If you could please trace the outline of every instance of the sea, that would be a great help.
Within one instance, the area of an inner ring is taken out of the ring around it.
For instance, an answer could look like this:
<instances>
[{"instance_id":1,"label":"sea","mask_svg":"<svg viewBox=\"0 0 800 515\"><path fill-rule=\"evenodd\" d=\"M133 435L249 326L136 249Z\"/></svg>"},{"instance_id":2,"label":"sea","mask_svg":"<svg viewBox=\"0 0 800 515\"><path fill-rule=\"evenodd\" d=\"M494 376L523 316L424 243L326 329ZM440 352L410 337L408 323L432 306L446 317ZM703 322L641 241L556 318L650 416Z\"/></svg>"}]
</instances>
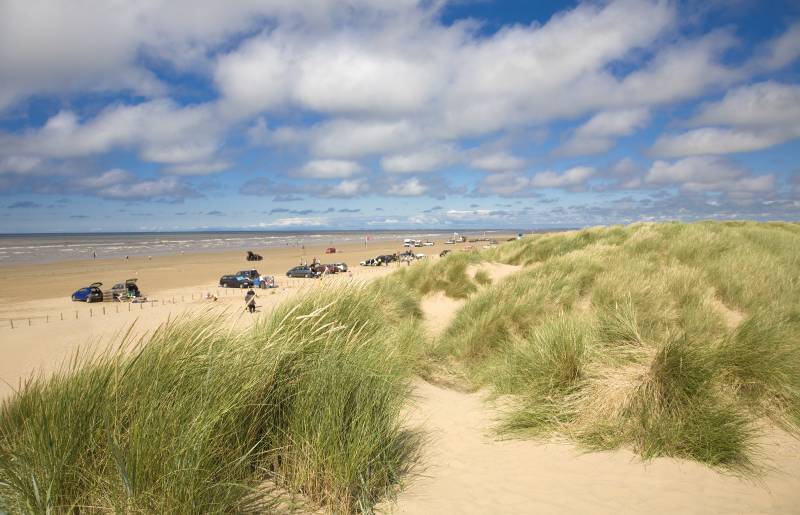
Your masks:
<instances>
[{"instance_id":1,"label":"sea","mask_svg":"<svg viewBox=\"0 0 800 515\"><path fill-rule=\"evenodd\" d=\"M0 264L27 263L42 263L71 260L103 259L142 256L173 255L184 253L242 250L243 251L269 248L361 242L396 240L400 242L406 238L425 240L452 236L454 232L450 230L394 231L324 231L288 232L280 231L264 232L242 231L211 232L103 233L13 234L0 234ZM458 232L468 238L490 237L494 234L517 232L506 230L474 230Z\"/></svg>"}]
</instances>

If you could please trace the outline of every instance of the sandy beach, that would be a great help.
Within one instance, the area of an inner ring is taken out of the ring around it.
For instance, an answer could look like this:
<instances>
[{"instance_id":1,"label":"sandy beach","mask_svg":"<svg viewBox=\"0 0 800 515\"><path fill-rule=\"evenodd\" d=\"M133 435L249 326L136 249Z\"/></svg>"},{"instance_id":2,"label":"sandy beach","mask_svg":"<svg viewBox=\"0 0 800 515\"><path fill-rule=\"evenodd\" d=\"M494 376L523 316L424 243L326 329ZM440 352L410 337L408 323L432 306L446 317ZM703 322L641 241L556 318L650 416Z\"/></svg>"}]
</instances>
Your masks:
<instances>
[{"instance_id":1,"label":"sandy beach","mask_svg":"<svg viewBox=\"0 0 800 515\"><path fill-rule=\"evenodd\" d=\"M644 462L628 450L586 453L564 441L499 440L491 431L498 414L484 399L484 392L467 393L451 390L416 379L413 403L408 408L408 424L423 431L428 439L420 464L396 501L386 501L377 507L384 512L410 514L449 513L640 513L795 514L800 503L800 443L782 433L771 433L761 444L762 458L770 469L756 481L722 474L699 463L663 458ZM142 259L65 262L48 265L17 265L0 268L0 308L5 324L0 330L0 399L12 393L16 385L34 373L52 373L79 348L94 352L118 345L124 332L133 326L132 339L143 336L171 318L221 313L233 327L247 325L291 296L334 282L364 281L389 273L402 264L388 267L359 267L358 262L365 258L402 249L398 243L338 246L340 253L325 256L323 247L307 247L304 256L296 249L273 249L263 252L265 261L248 264L242 252L190 254ZM108 284L128 277L138 277L144 293L153 301L147 304L107 303L90 304L71 302L68 295L78 286L98 279ZM254 317L243 311L242 291L219 289L216 285L220 274L252 267L277 277L280 288L259 292L259 313ZM346 261L354 273L317 280L287 280L284 271L304 257L309 260L315 256L325 261ZM463 303L436 293L422 299L426 330L434 337L449 323ZM518 269L507 265L481 265L494 280L501 280ZM439 241L435 247L417 250L436 256L445 246ZM217 302L202 298L207 292L218 295ZM17 319L13 330L6 320Z\"/></svg>"},{"instance_id":2,"label":"sandy beach","mask_svg":"<svg viewBox=\"0 0 800 515\"><path fill-rule=\"evenodd\" d=\"M38 369L52 371L80 346L95 349L112 345L119 339L111 337L133 326L138 335L154 329L169 318L209 310L230 312L234 323L249 323L252 317L243 316L243 291L218 287L219 276L255 267L261 274L274 275L279 288L259 291L260 312L265 312L283 299L324 282L364 281L388 273L401 265L394 263L388 267L361 267L358 262L378 255L403 251L402 241L379 241L366 243L335 244L336 254L324 254L329 243L286 248L251 249L265 257L263 261L247 262L244 251L193 253L164 256L68 261L45 264L0 265L0 390L0 397L8 394L19 381ZM96 281L103 282L105 288L135 276L141 289L150 302L139 304L111 302L98 303L72 302L69 296L77 289ZM323 281L286 277L287 270L303 261L311 261L315 256L323 262L346 262L352 273L326 277ZM424 253L434 260L444 248L457 251L473 248L476 244L445 245L442 240L433 240L436 246L413 249L418 253ZM216 295L217 301L205 300L207 294Z\"/></svg>"}]
</instances>

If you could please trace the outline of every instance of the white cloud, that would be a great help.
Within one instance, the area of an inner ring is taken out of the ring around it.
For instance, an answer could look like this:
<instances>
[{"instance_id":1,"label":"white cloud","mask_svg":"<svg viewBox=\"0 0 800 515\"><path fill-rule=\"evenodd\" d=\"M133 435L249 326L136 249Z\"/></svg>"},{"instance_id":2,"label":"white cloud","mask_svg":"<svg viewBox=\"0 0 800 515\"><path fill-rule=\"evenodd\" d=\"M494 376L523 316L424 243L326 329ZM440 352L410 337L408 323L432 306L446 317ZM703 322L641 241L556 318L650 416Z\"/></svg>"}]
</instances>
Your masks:
<instances>
[{"instance_id":1,"label":"white cloud","mask_svg":"<svg viewBox=\"0 0 800 515\"><path fill-rule=\"evenodd\" d=\"M289 217L285 218L281 218L272 222L261 222L256 226L261 227L281 227L304 226L322 226L328 224L328 219L323 217Z\"/></svg>"},{"instance_id":2,"label":"white cloud","mask_svg":"<svg viewBox=\"0 0 800 515\"><path fill-rule=\"evenodd\" d=\"M594 168L582 166L571 168L561 174L551 171L542 172L535 174L531 180L531 185L535 187L544 188L575 188L582 187L585 183L595 172Z\"/></svg>"},{"instance_id":3,"label":"white cloud","mask_svg":"<svg viewBox=\"0 0 800 515\"><path fill-rule=\"evenodd\" d=\"M183 175L187 176L196 175L209 175L218 173L229 169L232 165L232 163L227 161L212 161L208 162L203 162L177 165L169 167L164 170L167 173L175 175Z\"/></svg>"},{"instance_id":4,"label":"white cloud","mask_svg":"<svg viewBox=\"0 0 800 515\"><path fill-rule=\"evenodd\" d=\"M771 147L785 140L785 136L774 132L766 132L760 133L744 130L711 127L691 130L680 134L662 136L657 139L651 150L652 154L659 157L672 157L693 156L753 151Z\"/></svg>"},{"instance_id":5,"label":"white cloud","mask_svg":"<svg viewBox=\"0 0 800 515\"><path fill-rule=\"evenodd\" d=\"M487 154L478 156L469 161L472 166L486 171L495 172L504 172L517 170L525 166L526 162L524 159L509 154L505 152L494 152Z\"/></svg>"},{"instance_id":6,"label":"white cloud","mask_svg":"<svg viewBox=\"0 0 800 515\"><path fill-rule=\"evenodd\" d=\"M24 174L35 170L42 164L43 160L40 158L28 156L10 155L10 156L0 159L0 174L5 173L15 173Z\"/></svg>"},{"instance_id":7,"label":"white cloud","mask_svg":"<svg viewBox=\"0 0 800 515\"><path fill-rule=\"evenodd\" d=\"M635 109L608 111L602 112L597 114L575 130L571 138L557 150L557 154L571 156L597 154L609 150L614 146L616 137L629 135L645 126L649 120L649 112L644 108Z\"/></svg>"},{"instance_id":8,"label":"white cloud","mask_svg":"<svg viewBox=\"0 0 800 515\"><path fill-rule=\"evenodd\" d=\"M503 196L514 196L521 193L531 186L531 179L517 172L502 172L489 175L483 178L478 187L478 192L484 194L491 194Z\"/></svg>"},{"instance_id":9,"label":"white cloud","mask_svg":"<svg viewBox=\"0 0 800 515\"><path fill-rule=\"evenodd\" d=\"M702 127L677 134L664 135L658 138L650 151L658 157L674 157L755 151L767 148L800 137L800 86L782 84L774 82L763 82L737 88L727 93L720 101L705 104L691 121L691 125L726 125L731 127Z\"/></svg>"},{"instance_id":10,"label":"white cloud","mask_svg":"<svg viewBox=\"0 0 800 515\"><path fill-rule=\"evenodd\" d=\"M318 191L318 196L324 197L345 198L353 197L361 195L370 191L369 185L365 179L354 179L352 180L344 180L332 187L324 187Z\"/></svg>"},{"instance_id":11,"label":"white cloud","mask_svg":"<svg viewBox=\"0 0 800 515\"><path fill-rule=\"evenodd\" d=\"M399 154L394 154L382 158L380 163L383 170L390 173L407 173L428 172L433 171L454 162L456 151L451 145L437 145L424 148L420 150Z\"/></svg>"},{"instance_id":12,"label":"white cloud","mask_svg":"<svg viewBox=\"0 0 800 515\"><path fill-rule=\"evenodd\" d=\"M296 177L315 179L342 179L349 178L362 173L363 169L361 165L355 161L327 159L328 160L313 160L308 162L301 168L291 174Z\"/></svg>"},{"instance_id":13,"label":"white cloud","mask_svg":"<svg viewBox=\"0 0 800 515\"><path fill-rule=\"evenodd\" d=\"M180 199L189 196L197 196L190 188L176 178L172 177L165 177L153 180L146 180L135 182L115 184L95 191L97 195L114 199L129 200L163 198L162 197Z\"/></svg>"},{"instance_id":14,"label":"white cloud","mask_svg":"<svg viewBox=\"0 0 800 515\"><path fill-rule=\"evenodd\" d=\"M19 135L0 135L0 151L12 152L17 149L31 156L46 158L71 158L106 153L116 148L137 147L143 160L171 164L190 164L212 158L219 145L219 126L215 124L212 110L208 105L180 107L171 101L157 100L134 105L122 105L112 106L104 110L93 119L82 122L73 111L61 111L49 119L42 128Z\"/></svg>"},{"instance_id":15,"label":"white cloud","mask_svg":"<svg viewBox=\"0 0 800 515\"><path fill-rule=\"evenodd\" d=\"M412 124L404 120L387 122L381 121L360 121L344 119L340 119L324 123L315 127L310 130L310 144L312 153L319 156L342 158L349 158L368 155L380 154L408 148L421 142L422 135Z\"/></svg>"},{"instance_id":16,"label":"white cloud","mask_svg":"<svg viewBox=\"0 0 800 515\"><path fill-rule=\"evenodd\" d=\"M420 182L415 176L399 183L390 184L390 185L386 193L389 195L398 196L419 196L425 194L428 190L427 186Z\"/></svg>"},{"instance_id":17,"label":"white cloud","mask_svg":"<svg viewBox=\"0 0 800 515\"><path fill-rule=\"evenodd\" d=\"M716 156L697 156L682 159L672 163L661 161L655 161L645 176L645 181L650 184L659 185L677 185L683 192L690 193L717 192L724 192L732 196L742 197L757 194L762 195L772 193L775 187L775 177L771 174L755 176L749 174L747 170L724 158Z\"/></svg>"},{"instance_id":18,"label":"white cloud","mask_svg":"<svg viewBox=\"0 0 800 515\"><path fill-rule=\"evenodd\" d=\"M98 176L89 176L77 179L73 183L80 188L97 189L107 188L118 184L135 180L135 174L121 169L116 168L104 172Z\"/></svg>"}]
</instances>

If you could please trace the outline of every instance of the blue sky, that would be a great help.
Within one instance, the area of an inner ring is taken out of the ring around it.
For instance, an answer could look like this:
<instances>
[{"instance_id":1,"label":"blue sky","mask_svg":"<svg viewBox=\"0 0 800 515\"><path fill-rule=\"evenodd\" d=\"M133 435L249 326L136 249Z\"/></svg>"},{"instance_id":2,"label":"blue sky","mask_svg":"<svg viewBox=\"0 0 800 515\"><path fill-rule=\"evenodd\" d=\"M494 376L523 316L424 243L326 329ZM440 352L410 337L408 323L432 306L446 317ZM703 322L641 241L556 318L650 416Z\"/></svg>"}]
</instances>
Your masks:
<instances>
[{"instance_id":1,"label":"blue sky","mask_svg":"<svg viewBox=\"0 0 800 515\"><path fill-rule=\"evenodd\" d=\"M165 1L114 3L86 0L77 4L7 0L0 8L0 232L125 231L224 228L278 230L429 228L524 228L576 226L668 219L800 219L800 5L796 2L635 0L576 2L361 0Z\"/></svg>"}]
</instances>

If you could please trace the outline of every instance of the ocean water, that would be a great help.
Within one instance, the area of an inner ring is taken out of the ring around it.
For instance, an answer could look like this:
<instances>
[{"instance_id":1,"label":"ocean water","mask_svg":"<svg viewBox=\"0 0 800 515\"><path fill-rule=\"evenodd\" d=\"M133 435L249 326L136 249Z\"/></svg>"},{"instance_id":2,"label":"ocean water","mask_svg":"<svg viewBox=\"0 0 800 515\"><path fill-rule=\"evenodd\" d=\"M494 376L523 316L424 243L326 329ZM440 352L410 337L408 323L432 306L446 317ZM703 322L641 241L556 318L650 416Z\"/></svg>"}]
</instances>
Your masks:
<instances>
[{"instance_id":1,"label":"ocean water","mask_svg":"<svg viewBox=\"0 0 800 515\"><path fill-rule=\"evenodd\" d=\"M401 242L404 238L427 239L453 235L452 231L386 231L274 232L188 232L166 233L105 233L10 235L0 235L0 264L19 263L40 263L69 260L91 260L94 254L100 259L140 256L173 255L183 253L239 250L243 251L279 247L298 247L304 245L312 245L363 242L367 236L371 241L394 240ZM514 232L513 231L471 231L461 233L468 237Z\"/></svg>"}]
</instances>

